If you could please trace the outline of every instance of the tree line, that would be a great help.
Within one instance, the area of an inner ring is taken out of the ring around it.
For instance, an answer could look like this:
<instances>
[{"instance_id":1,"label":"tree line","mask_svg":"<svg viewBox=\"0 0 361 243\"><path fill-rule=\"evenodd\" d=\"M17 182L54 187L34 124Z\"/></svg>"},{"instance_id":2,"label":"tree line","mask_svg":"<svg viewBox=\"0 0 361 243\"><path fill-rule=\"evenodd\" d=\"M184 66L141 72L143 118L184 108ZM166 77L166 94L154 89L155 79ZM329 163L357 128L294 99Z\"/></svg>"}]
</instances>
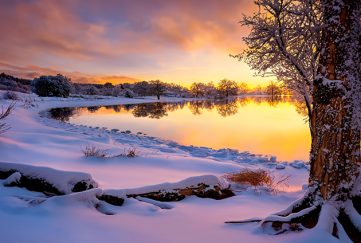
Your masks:
<instances>
[{"instance_id":1,"label":"tree line","mask_svg":"<svg viewBox=\"0 0 361 243\"><path fill-rule=\"evenodd\" d=\"M224 79L215 84L212 82L205 83L199 82L193 82L189 88L176 84L163 82L159 80L143 81L132 83L126 83L115 85L109 82L102 84L89 84L72 82L70 78L60 74L55 75L41 76L32 80L21 79L2 73L0 76L0 89L7 90L11 90L21 92L30 92L32 91L40 96L50 96L67 97L71 94L74 95L86 95L119 96L123 96L128 98L148 96L155 96L159 100L161 96L187 98L203 98L222 99L237 95L254 94L278 96L288 93L280 83L271 82L266 86L257 86L251 89L246 82L239 83L228 79Z\"/></svg>"}]
</instances>

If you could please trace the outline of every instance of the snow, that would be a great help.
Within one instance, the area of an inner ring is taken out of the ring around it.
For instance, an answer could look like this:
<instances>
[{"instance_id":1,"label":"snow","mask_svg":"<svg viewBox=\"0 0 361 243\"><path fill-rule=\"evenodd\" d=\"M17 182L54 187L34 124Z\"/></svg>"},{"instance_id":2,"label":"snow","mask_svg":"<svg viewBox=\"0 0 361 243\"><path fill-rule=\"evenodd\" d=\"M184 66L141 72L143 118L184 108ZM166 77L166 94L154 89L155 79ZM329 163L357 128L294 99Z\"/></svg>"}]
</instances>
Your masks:
<instances>
[{"instance_id":1,"label":"snow","mask_svg":"<svg viewBox=\"0 0 361 243\"><path fill-rule=\"evenodd\" d=\"M272 236L260 232L257 224L235 225L225 225L225 221L237 220L255 217L263 217L286 208L305 193L301 186L307 183L308 166L299 161L282 164L282 169L277 163L265 157L232 150L215 150L190 146L184 146L173 142L138 134L128 134L104 129L73 125L48 118L43 112L51 108L157 102L153 99L102 98L97 99L71 98L40 98L33 95L18 94L23 101L18 101L14 113L5 121L11 126L10 130L0 136L1 169L14 168L17 172L9 178L0 181L0 228L1 242L191 242L217 242L226 240L230 242L298 242L332 242L337 240L317 229L296 233ZM179 202L159 202L142 197L126 198L126 194L133 192L147 192L157 189L170 190L202 182L227 188L229 184L221 178L225 173L238 171L245 168L254 169L262 168L269 169L277 177L290 175L289 187L276 194L250 188L236 193L236 196L221 200L206 199L190 196ZM46 179L67 195L48 197L42 193L29 191L24 188L4 186L20 179L22 174ZM84 157L80 149L89 144L105 149L111 154L120 154L131 147L140 152L136 158L118 157L104 159ZM82 192L72 193L71 189L75 181L86 180L99 187ZM122 206L114 206L99 200L97 197L104 194L115 195L126 199ZM23 100L36 100L32 105L24 105ZM7 105L10 101L0 100L0 105ZM172 98L167 101L180 101Z\"/></svg>"}]
</instances>

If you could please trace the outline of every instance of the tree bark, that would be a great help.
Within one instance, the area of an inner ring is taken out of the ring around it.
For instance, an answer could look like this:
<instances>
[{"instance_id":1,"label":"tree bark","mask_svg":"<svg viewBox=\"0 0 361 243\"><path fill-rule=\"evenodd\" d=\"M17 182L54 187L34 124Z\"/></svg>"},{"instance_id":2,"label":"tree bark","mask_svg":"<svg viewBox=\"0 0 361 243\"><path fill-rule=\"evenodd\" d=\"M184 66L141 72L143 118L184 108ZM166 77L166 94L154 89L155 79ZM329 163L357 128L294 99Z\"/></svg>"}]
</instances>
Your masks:
<instances>
[{"instance_id":1,"label":"tree bark","mask_svg":"<svg viewBox=\"0 0 361 243\"><path fill-rule=\"evenodd\" d=\"M310 160L311 165L310 178L310 185L318 187L324 200L327 200L336 196L339 200L343 197L347 197L358 175L361 162L360 157L360 131L355 124L354 108L352 98L350 95L352 77L360 77L359 74L353 74L355 67L350 67L348 58L358 56L359 61L360 53L353 51L349 44L359 43L359 38L353 33L353 26L361 24L355 15L360 8L360 0L344 0L342 4L339 0L321 0L324 7L325 21L327 26L323 34L324 51L320 61L320 70L318 78L315 82L314 92L313 111L311 118L311 125L313 133ZM337 9L335 6L341 6Z\"/></svg>"}]
</instances>

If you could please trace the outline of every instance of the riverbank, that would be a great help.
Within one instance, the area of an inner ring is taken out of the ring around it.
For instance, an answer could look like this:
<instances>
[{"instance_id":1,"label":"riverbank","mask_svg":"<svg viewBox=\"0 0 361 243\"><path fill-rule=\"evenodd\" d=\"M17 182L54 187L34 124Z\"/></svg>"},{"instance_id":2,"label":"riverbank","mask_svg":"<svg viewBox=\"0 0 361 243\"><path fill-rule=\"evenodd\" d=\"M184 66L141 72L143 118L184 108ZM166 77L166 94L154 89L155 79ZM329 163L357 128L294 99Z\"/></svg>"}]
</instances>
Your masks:
<instances>
[{"instance_id":1,"label":"riverbank","mask_svg":"<svg viewBox=\"0 0 361 243\"><path fill-rule=\"evenodd\" d=\"M39 114L51 108L142 103L156 101L152 99L140 99L110 98L94 99L72 98L68 99L29 97L22 96L23 101L18 101L14 112L6 121L12 128L0 136L0 146L1 162L6 162L49 167L59 170L84 172L89 173L102 189L122 189L140 187L167 182L176 182L192 176L209 175L221 176L229 172L234 172L244 168L267 168L277 177L290 175L289 185L276 194L249 188L240 192L235 196L224 200L203 199L192 196L180 202L170 203L173 209L162 209L152 204L132 199L125 202L123 206L112 209L117 213L111 216L102 214L90 207L86 200L71 200L60 197L32 207L26 199L43 197L41 193L31 192L20 188L0 186L0 232L3 242L142 242L215 242L220 241L237 242L241 239L246 242L288 242L305 241L305 236L311 237L312 230L308 234L298 233L279 236L269 236L259 233L255 224L240 226L225 226L223 221L255 217L263 217L284 208L304 193L302 186L307 183L307 166L297 166L288 163L280 166L264 157L242 152L233 152L229 150L215 151L204 148L177 145L170 141L166 142L160 139L137 134L131 134L99 128L79 126L61 122ZM106 150L108 154L116 155L132 149L136 151L137 156L133 158L124 157L100 158L85 158L82 151L88 144ZM1 105L6 106L10 101L0 100ZM243 159L235 161L235 157ZM167 101L176 101L172 98ZM16 233L21 230L22 234Z\"/></svg>"}]
</instances>

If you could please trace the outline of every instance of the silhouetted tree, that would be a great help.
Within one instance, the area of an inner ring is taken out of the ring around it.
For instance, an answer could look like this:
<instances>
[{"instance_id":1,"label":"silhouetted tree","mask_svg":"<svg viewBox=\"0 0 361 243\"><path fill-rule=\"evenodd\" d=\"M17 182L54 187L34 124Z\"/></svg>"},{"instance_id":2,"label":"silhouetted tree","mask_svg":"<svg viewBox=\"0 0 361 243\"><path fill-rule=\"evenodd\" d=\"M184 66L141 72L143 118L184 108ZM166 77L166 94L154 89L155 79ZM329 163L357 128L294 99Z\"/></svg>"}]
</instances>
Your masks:
<instances>
[{"instance_id":1,"label":"silhouetted tree","mask_svg":"<svg viewBox=\"0 0 361 243\"><path fill-rule=\"evenodd\" d=\"M236 82L231 80L226 79L222 79L218 84L217 89L219 93L220 94L224 97L228 98L230 96L237 95L238 91L238 86Z\"/></svg>"},{"instance_id":2,"label":"silhouetted tree","mask_svg":"<svg viewBox=\"0 0 361 243\"><path fill-rule=\"evenodd\" d=\"M160 100L160 96L163 95L166 89L166 85L162 82L158 80L154 80L156 81L151 81L149 82L150 86L150 94L156 96L158 100Z\"/></svg>"},{"instance_id":3,"label":"silhouetted tree","mask_svg":"<svg viewBox=\"0 0 361 243\"><path fill-rule=\"evenodd\" d=\"M203 83L197 82L195 82L191 84L190 89L191 94L193 94L196 98L201 97L204 95L205 91L205 85Z\"/></svg>"}]
</instances>

